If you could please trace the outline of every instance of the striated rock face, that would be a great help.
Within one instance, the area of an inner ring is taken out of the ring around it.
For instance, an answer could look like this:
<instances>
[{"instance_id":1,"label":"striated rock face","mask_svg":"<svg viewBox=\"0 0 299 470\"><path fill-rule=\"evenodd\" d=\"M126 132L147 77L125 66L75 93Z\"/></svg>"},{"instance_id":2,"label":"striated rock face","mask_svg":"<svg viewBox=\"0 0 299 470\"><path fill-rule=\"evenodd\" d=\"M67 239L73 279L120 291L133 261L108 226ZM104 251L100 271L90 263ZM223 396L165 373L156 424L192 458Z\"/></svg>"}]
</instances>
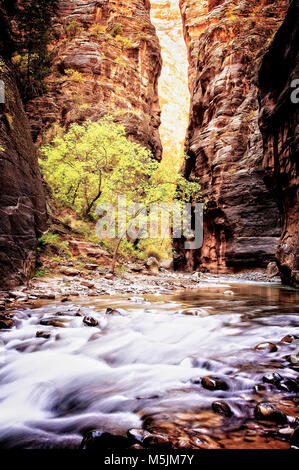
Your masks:
<instances>
[{"instance_id":1,"label":"striated rock face","mask_svg":"<svg viewBox=\"0 0 299 470\"><path fill-rule=\"evenodd\" d=\"M258 123L257 73L260 62L285 15L289 2L282 0L245 0L241 1L207 0L181 0L180 3L189 53L189 84L192 97L190 119L186 142L186 150L189 156L184 169L187 178L200 177L202 184L203 196L207 203L204 226L204 243L201 250L186 252L178 245L181 256L179 266L183 267L207 269L213 272L233 272L249 268L262 268L273 260L281 231L281 221L277 204L264 182L263 159L263 145Z\"/></svg>"},{"instance_id":2,"label":"striated rock face","mask_svg":"<svg viewBox=\"0 0 299 470\"><path fill-rule=\"evenodd\" d=\"M263 60L259 75L260 101L261 108L260 115L260 125L264 142L264 166L266 174L265 179L267 185L273 192L282 215L283 223L282 235L277 250L277 258L282 278L287 283L299 286L299 217L298 184L299 140L299 53L298 49L299 39L299 1L293 1L288 12L286 19L274 38L269 50ZM298 81L293 84L294 79Z\"/></svg>"},{"instance_id":3,"label":"striated rock face","mask_svg":"<svg viewBox=\"0 0 299 470\"><path fill-rule=\"evenodd\" d=\"M23 282L31 275L35 267L37 243L37 239L46 228L46 207L42 184L35 151L30 132L30 128L23 107L15 81L15 74L7 56L9 35L9 24L1 1L0 3L1 24L6 26L0 32L0 79L5 83L5 104L0 104L0 239L0 287L10 287Z\"/></svg>"},{"instance_id":4,"label":"striated rock face","mask_svg":"<svg viewBox=\"0 0 299 470\"><path fill-rule=\"evenodd\" d=\"M48 81L49 92L41 98L37 98L27 105L26 109L29 115L35 139L40 140L43 133L55 122L67 127L72 122L82 122L87 119L97 120L107 113L112 113L116 122L125 125L128 136L150 149L158 160L162 157L162 149L158 129L160 122L160 110L158 98L158 80L161 70L161 58L159 42L153 26L150 21L150 4L148 0L131 0L127 1L115 0L61 0L56 27L57 39L52 46L53 58L53 69Z\"/></svg>"}]
</instances>

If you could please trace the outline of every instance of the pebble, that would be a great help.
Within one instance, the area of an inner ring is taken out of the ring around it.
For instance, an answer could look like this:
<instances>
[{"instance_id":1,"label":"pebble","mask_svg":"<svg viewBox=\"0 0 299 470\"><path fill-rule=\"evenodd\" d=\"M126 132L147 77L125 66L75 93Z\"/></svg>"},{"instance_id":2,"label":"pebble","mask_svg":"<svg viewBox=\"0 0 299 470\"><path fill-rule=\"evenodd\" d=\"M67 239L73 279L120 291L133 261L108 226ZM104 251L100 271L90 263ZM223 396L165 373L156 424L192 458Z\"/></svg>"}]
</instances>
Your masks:
<instances>
[{"instance_id":1,"label":"pebble","mask_svg":"<svg viewBox=\"0 0 299 470\"><path fill-rule=\"evenodd\" d=\"M209 314L206 310L202 309L185 309L187 310L183 310L181 313L185 315L196 316L205 317L203 316L208 316Z\"/></svg>"},{"instance_id":2,"label":"pebble","mask_svg":"<svg viewBox=\"0 0 299 470\"><path fill-rule=\"evenodd\" d=\"M277 346L275 344L268 342L262 342L264 343L259 343L254 349L258 351L267 351L271 353L276 352L277 350Z\"/></svg>"},{"instance_id":3,"label":"pebble","mask_svg":"<svg viewBox=\"0 0 299 470\"><path fill-rule=\"evenodd\" d=\"M263 382L275 385L279 384L283 379L281 375L275 372L274 373L270 373L263 376Z\"/></svg>"},{"instance_id":4,"label":"pebble","mask_svg":"<svg viewBox=\"0 0 299 470\"><path fill-rule=\"evenodd\" d=\"M87 269L93 271L97 270L99 266L96 264L86 264L85 267Z\"/></svg>"},{"instance_id":5,"label":"pebble","mask_svg":"<svg viewBox=\"0 0 299 470\"><path fill-rule=\"evenodd\" d=\"M56 297L55 294L46 294L42 293L37 296L41 299L51 300L55 300Z\"/></svg>"},{"instance_id":6,"label":"pebble","mask_svg":"<svg viewBox=\"0 0 299 470\"><path fill-rule=\"evenodd\" d=\"M298 338L292 335L287 335L283 337L280 342L285 343L291 343L297 339Z\"/></svg>"},{"instance_id":7,"label":"pebble","mask_svg":"<svg viewBox=\"0 0 299 470\"><path fill-rule=\"evenodd\" d=\"M80 271L74 268L68 267L62 267L60 270L61 273L66 275L67 276L78 276L80 273ZM68 279L67 282L69 281Z\"/></svg>"},{"instance_id":8,"label":"pebble","mask_svg":"<svg viewBox=\"0 0 299 470\"><path fill-rule=\"evenodd\" d=\"M49 326L65 328L65 324L60 320L62 319L50 318L45 318L40 321L40 324L44 326Z\"/></svg>"},{"instance_id":9,"label":"pebble","mask_svg":"<svg viewBox=\"0 0 299 470\"><path fill-rule=\"evenodd\" d=\"M39 338L49 339L51 335L51 333L50 332L42 331L37 331L36 333L36 337Z\"/></svg>"},{"instance_id":10,"label":"pebble","mask_svg":"<svg viewBox=\"0 0 299 470\"><path fill-rule=\"evenodd\" d=\"M222 380L217 377L207 376L206 376L202 378L201 383L203 387L209 390L228 390L229 387L228 386L225 381Z\"/></svg>"},{"instance_id":11,"label":"pebble","mask_svg":"<svg viewBox=\"0 0 299 470\"><path fill-rule=\"evenodd\" d=\"M294 379L288 378L290 379L286 379L277 386L280 390L285 390L283 391L298 393L299 391L299 381Z\"/></svg>"},{"instance_id":12,"label":"pebble","mask_svg":"<svg viewBox=\"0 0 299 470\"><path fill-rule=\"evenodd\" d=\"M233 413L230 407L226 402L222 401L216 401L212 403L212 410L216 413L227 417L231 417L233 414Z\"/></svg>"},{"instance_id":13,"label":"pebble","mask_svg":"<svg viewBox=\"0 0 299 470\"><path fill-rule=\"evenodd\" d=\"M94 327L98 326L98 321L93 317L89 316L85 316L83 320L83 323L90 327Z\"/></svg>"},{"instance_id":14,"label":"pebble","mask_svg":"<svg viewBox=\"0 0 299 470\"><path fill-rule=\"evenodd\" d=\"M234 294L234 292L230 290L228 290L224 292L224 295L231 296L235 295Z\"/></svg>"},{"instance_id":15,"label":"pebble","mask_svg":"<svg viewBox=\"0 0 299 470\"><path fill-rule=\"evenodd\" d=\"M256 419L261 420L271 421L280 424L284 424L288 422L288 420L287 416L273 405L269 403L259 403L255 408L255 415Z\"/></svg>"},{"instance_id":16,"label":"pebble","mask_svg":"<svg viewBox=\"0 0 299 470\"><path fill-rule=\"evenodd\" d=\"M0 329L9 329L13 327L14 323L15 322L11 319L10 318L1 316L0 319Z\"/></svg>"},{"instance_id":17,"label":"pebble","mask_svg":"<svg viewBox=\"0 0 299 470\"><path fill-rule=\"evenodd\" d=\"M107 308L105 313L110 315L115 314L120 314L120 311L116 309L111 308Z\"/></svg>"}]
</instances>

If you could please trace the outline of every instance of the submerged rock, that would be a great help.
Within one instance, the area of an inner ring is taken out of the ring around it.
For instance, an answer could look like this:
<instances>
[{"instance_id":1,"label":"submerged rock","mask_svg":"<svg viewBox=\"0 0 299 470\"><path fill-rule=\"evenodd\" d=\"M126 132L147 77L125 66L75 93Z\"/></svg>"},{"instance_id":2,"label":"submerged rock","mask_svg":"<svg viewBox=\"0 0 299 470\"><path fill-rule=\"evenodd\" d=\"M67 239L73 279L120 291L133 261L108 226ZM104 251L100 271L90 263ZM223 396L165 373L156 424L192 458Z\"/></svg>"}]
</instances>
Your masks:
<instances>
[{"instance_id":1,"label":"submerged rock","mask_svg":"<svg viewBox=\"0 0 299 470\"><path fill-rule=\"evenodd\" d=\"M40 324L44 326L48 326L59 327L64 328L65 326L65 325L61 319L57 318L45 318L40 321Z\"/></svg>"},{"instance_id":2,"label":"submerged rock","mask_svg":"<svg viewBox=\"0 0 299 470\"><path fill-rule=\"evenodd\" d=\"M268 403L259 403L255 408L254 414L255 414L256 419L274 422L279 424L283 424L288 422L288 419L286 415L272 404Z\"/></svg>"},{"instance_id":3,"label":"submerged rock","mask_svg":"<svg viewBox=\"0 0 299 470\"><path fill-rule=\"evenodd\" d=\"M217 377L211 376L206 376L202 378L201 383L203 387L209 390L221 390L225 391L229 388L226 382L223 380Z\"/></svg>"},{"instance_id":4,"label":"submerged rock","mask_svg":"<svg viewBox=\"0 0 299 470\"><path fill-rule=\"evenodd\" d=\"M293 433L291 437L291 441L290 442L292 447L294 447L299 448L299 426L297 426Z\"/></svg>"},{"instance_id":5,"label":"submerged rock","mask_svg":"<svg viewBox=\"0 0 299 470\"><path fill-rule=\"evenodd\" d=\"M276 345L272 343L268 342L262 342L264 343L259 343L254 349L258 351L266 351L272 353L272 352L276 352L278 350Z\"/></svg>"},{"instance_id":6,"label":"submerged rock","mask_svg":"<svg viewBox=\"0 0 299 470\"><path fill-rule=\"evenodd\" d=\"M0 316L0 329L9 329L13 327L14 323L14 322L11 318L4 316Z\"/></svg>"},{"instance_id":7,"label":"submerged rock","mask_svg":"<svg viewBox=\"0 0 299 470\"><path fill-rule=\"evenodd\" d=\"M37 331L36 333L36 337L39 338L49 339L51 335L51 333L50 332L42 331Z\"/></svg>"},{"instance_id":8,"label":"submerged rock","mask_svg":"<svg viewBox=\"0 0 299 470\"><path fill-rule=\"evenodd\" d=\"M281 375L275 372L274 373L270 373L265 375L263 378L263 382L275 385L279 384L283 379Z\"/></svg>"},{"instance_id":9,"label":"submerged rock","mask_svg":"<svg viewBox=\"0 0 299 470\"><path fill-rule=\"evenodd\" d=\"M222 401L216 401L212 403L212 408L215 413L220 414L227 417L231 417L233 414L233 413L230 407L226 402Z\"/></svg>"},{"instance_id":10,"label":"submerged rock","mask_svg":"<svg viewBox=\"0 0 299 470\"><path fill-rule=\"evenodd\" d=\"M287 335L283 337L280 342L283 343L293 343L297 338L297 336L289 335Z\"/></svg>"},{"instance_id":11,"label":"submerged rock","mask_svg":"<svg viewBox=\"0 0 299 470\"><path fill-rule=\"evenodd\" d=\"M120 314L120 311L116 309L111 308L107 308L105 313L110 315L115 314Z\"/></svg>"},{"instance_id":12,"label":"submerged rock","mask_svg":"<svg viewBox=\"0 0 299 470\"><path fill-rule=\"evenodd\" d=\"M94 317L90 316L85 316L83 320L83 323L90 327L94 327L98 326L98 322Z\"/></svg>"}]
</instances>

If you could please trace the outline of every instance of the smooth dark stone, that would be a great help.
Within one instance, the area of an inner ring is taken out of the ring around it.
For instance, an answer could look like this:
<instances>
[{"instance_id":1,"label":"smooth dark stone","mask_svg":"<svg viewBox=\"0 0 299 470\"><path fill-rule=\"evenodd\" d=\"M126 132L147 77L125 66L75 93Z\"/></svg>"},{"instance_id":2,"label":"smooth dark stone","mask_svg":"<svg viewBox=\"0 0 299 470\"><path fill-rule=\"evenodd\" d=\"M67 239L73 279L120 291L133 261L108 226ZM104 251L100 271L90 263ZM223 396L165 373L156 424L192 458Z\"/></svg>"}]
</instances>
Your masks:
<instances>
[{"instance_id":1,"label":"smooth dark stone","mask_svg":"<svg viewBox=\"0 0 299 470\"><path fill-rule=\"evenodd\" d=\"M111 308L107 308L105 313L110 315L113 314L120 314L120 312L116 309Z\"/></svg>"},{"instance_id":2,"label":"smooth dark stone","mask_svg":"<svg viewBox=\"0 0 299 470\"><path fill-rule=\"evenodd\" d=\"M255 408L255 415L256 419L274 422L279 424L283 424L288 422L288 420L287 416L273 405L269 403L259 403Z\"/></svg>"},{"instance_id":3,"label":"smooth dark stone","mask_svg":"<svg viewBox=\"0 0 299 470\"><path fill-rule=\"evenodd\" d=\"M9 329L13 327L14 323L15 322L11 319L6 317L0 317L0 329Z\"/></svg>"},{"instance_id":4,"label":"smooth dark stone","mask_svg":"<svg viewBox=\"0 0 299 470\"><path fill-rule=\"evenodd\" d=\"M268 388L264 385L262 384L258 384L254 386L254 390L256 393L263 392Z\"/></svg>"},{"instance_id":5,"label":"smooth dark stone","mask_svg":"<svg viewBox=\"0 0 299 470\"><path fill-rule=\"evenodd\" d=\"M281 375L275 372L274 373L270 373L265 375L263 378L263 382L275 385L279 384L283 379Z\"/></svg>"},{"instance_id":6,"label":"smooth dark stone","mask_svg":"<svg viewBox=\"0 0 299 470\"><path fill-rule=\"evenodd\" d=\"M216 401L212 403L212 408L215 413L220 414L227 417L231 417L233 414L233 413L230 407L226 402L222 401Z\"/></svg>"},{"instance_id":7,"label":"smooth dark stone","mask_svg":"<svg viewBox=\"0 0 299 470\"><path fill-rule=\"evenodd\" d=\"M42 331L37 331L36 333L36 337L39 338L49 339L51 335L51 333L50 332Z\"/></svg>"},{"instance_id":8,"label":"smooth dark stone","mask_svg":"<svg viewBox=\"0 0 299 470\"><path fill-rule=\"evenodd\" d=\"M285 380L277 386L280 390L285 390L289 392L293 392L298 393L299 391L299 382L293 379L287 379Z\"/></svg>"},{"instance_id":9,"label":"smooth dark stone","mask_svg":"<svg viewBox=\"0 0 299 470\"><path fill-rule=\"evenodd\" d=\"M284 343L291 343L298 338L292 335L286 335L285 337L281 339L281 342Z\"/></svg>"},{"instance_id":10,"label":"smooth dark stone","mask_svg":"<svg viewBox=\"0 0 299 470\"><path fill-rule=\"evenodd\" d=\"M225 391L229 388L225 381L222 380L217 377L210 376L206 376L202 378L201 383L203 387L209 390L221 390Z\"/></svg>"},{"instance_id":11,"label":"smooth dark stone","mask_svg":"<svg viewBox=\"0 0 299 470\"><path fill-rule=\"evenodd\" d=\"M259 343L254 349L258 351L267 351L271 353L277 351L277 346L274 344L269 342L265 342L263 343Z\"/></svg>"},{"instance_id":12,"label":"smooth dark stone","mask_svg":"<svg viewBox=\"0 0 299 470\"><path fill-rule=\"evenodd\" d=\"M98 326L98 321L94 318L90 316L85 316L83 320L83 323L90 327L94 327Z\"/></svg>"},{"instance_id":13,"label":"smooth dark stone","mask_svg":"<svg viewBox=\"0 0 299 470\"><path fill-rule=\"evenodd\" d=\"M60 327L63 328L65 327L64 323L59 319L53 318L45 318L47 319L42 319L40 322L41 325L46 326Z\"/></svg>"}]
</instances>

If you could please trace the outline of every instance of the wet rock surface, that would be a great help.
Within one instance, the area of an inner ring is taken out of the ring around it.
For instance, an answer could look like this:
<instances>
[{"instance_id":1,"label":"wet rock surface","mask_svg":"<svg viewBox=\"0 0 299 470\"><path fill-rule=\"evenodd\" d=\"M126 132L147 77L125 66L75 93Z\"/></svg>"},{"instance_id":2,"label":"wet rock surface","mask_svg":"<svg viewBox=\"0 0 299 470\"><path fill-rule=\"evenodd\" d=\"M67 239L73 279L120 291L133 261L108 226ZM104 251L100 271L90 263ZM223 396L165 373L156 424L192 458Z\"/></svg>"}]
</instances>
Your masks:
<instances>
[{"instance_id":1,"label":"wet rock surface","mask_svg":"<svg viewBox=\"0 0 299 470\"><path fill-rule=\"evenodd\" d=\"M298 300L296 292L275 285L226 283L223 279L209 276L202 279L197 276L164 274L156 277L131 273L129 277L106 279L105 274L91 281L110 291L90 299L89 290L77 276L66 285L63 278L33 281L31 288L20 288L29 300L19 303L19 295L2 292L0 297L10 308L4 315L15 323L11 328L1 330L0 339L3 346L0 352L8 361L1 370L2 375L13 374L10 396L2 403L6 410L12 409L7 400L16 400L16 392L26 410L37 395L44 410L51 408L52 418L33 419L20 439L17 428L9 429L13 440L21 447L30 447L35 434L35 447L56 447L96 449L157 449L289 448L298 423L295 419L298 413L298 373L287 357L298 355L298 343L280 340L295 337L299 319L294 313ZM37 298L45 287L56 289L54 300ZM276 351L256 351L255 346L262 343L279 345ZM79 289L80 295L61 302L67 296L65 290L75 286ZM5 426L0 425L0 446L5 446ZM234 296L223 295L226 290L233 290ZM27 386L34 391L27 395ZM164 281L169 289L164 291ZM19 385L25 376L26 382Z\"/></svg>"}]
</instances>

